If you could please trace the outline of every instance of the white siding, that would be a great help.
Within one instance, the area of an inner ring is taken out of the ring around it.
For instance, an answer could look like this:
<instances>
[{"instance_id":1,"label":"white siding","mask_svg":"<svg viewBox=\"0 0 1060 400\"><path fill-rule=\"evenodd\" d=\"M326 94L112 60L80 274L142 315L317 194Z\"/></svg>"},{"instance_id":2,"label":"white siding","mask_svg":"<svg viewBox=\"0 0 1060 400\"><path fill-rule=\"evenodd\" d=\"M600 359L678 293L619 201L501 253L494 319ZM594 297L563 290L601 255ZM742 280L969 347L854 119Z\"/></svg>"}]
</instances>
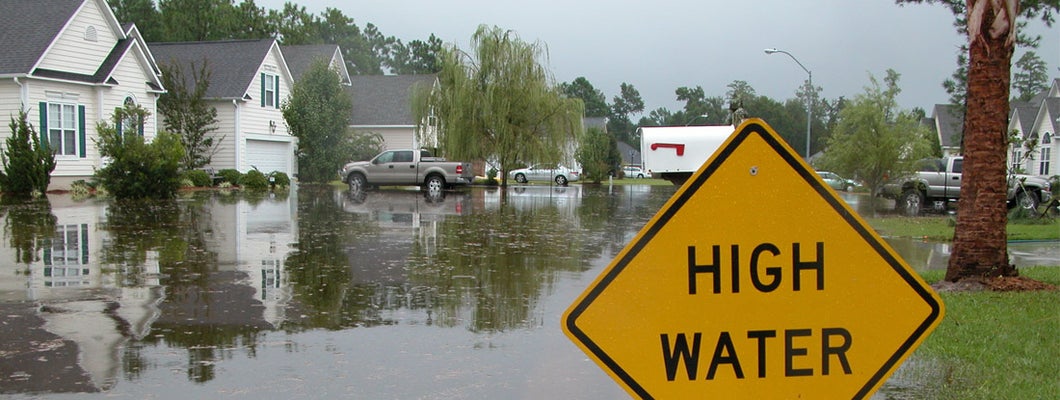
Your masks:
<instances>
[{"instance_id":1,"label":"white siding","mask_svg":"<svg viewBox=\"0 0 1060 400\"><path fill-rule=\"evenodd\" d=\"M52 174L54 183L56 177L77 177L86 179L94 173L94 168L100 166L100 159L91 138L96 137L95 124L95 116L99 110L96 90L89 86L67 83L26 79L23 83L28 89L28 120L40 132L40 117L39 102L57 102L85 106L86 157L74 156L56 156L56 167Z\"/></svg>"},{"instance_id":2,"label":"white siding","mask_svg":"<svg viewBox=\"0 0 1060 400\"><path fill-rule=\"evenodd\" d=\"M416 147L415 142L415 135L412 127L377 127L373 128L357 127L352 127L358 132L366 133L371 132L378 133L383 137L384 141L383 145L384 149L408 149Z\"/></svg>"},{"instance_id":3,"label":"white siding","mask_svg":"<svg viewBox=\"0 0 1060 400\"><path fill-rule=\"evenodd\" d=\"M17 115L17 110L21 107L20 92L20 87L14 83L14 79L0 79L0 118L0 132L8 132L7 126L11 117ZM0 138L5 138L7 137L0 134Z\"/></svg>"},{"instance_id":4,"label":"white siding","mask_svg":"<svg viewBox=\"0 0 1060 400\"><path fill-rule=\"evenodd\" d=\"M217 125L217 129L212 132L215 142L219 141L217 152L211 157L211 163L206 166L215 170L228 169L236 169L235 158L236 141L239 137L235 131L235 125L237 112L236 108L231 101L219 101L212 103L214 108L218 111L217 117L218 121Z\"/></svg>"},{"instance_id":5,"label":"white siding","mask_svg":"<svg viewBox=\"0 0 1060 400\"><path fill-rule=\"evenodd\" d=\"M156 107L156 95L149 92L150 88L146 83L154 78L149 75L150 67L143 61L141 50L135 46L128 51L115 68L111 77L118 82L120 86L104 89L102 119L109 122L114 110L123 106L125 98L129 96L133 97L138 105L150 113L144 127L145 138L150 139L154 137L159 129L158 122L158 113Z\"/></svg>"},{"instance_id":6,"label":"white siding","mask_svg":"<svg viewBox=\"0 0 1060 400\"><path fill-rule=\"evenodd\" d=\"M120 34L112 31L112 27L104 13L99 7L96 1L87 0L80 11L60 34L58 38L44 56L40 66L42 68L90 75L94 74L116 43ZM95 30L96 41L86 40L86 31L90 26Z\"/></svg>"}]
</instances>

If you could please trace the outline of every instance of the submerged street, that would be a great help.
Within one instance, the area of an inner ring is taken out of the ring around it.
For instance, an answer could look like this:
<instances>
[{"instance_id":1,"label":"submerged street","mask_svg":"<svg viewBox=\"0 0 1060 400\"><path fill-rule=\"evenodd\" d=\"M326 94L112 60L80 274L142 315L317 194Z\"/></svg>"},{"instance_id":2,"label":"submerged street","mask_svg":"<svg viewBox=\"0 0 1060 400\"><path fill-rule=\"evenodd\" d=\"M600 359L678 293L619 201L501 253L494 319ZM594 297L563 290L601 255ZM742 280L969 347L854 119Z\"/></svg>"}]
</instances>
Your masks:
<instances>
[{"instance_id":1,"label":"submerged street","mask_svg":"<svg viewBox=\"0 0 1060 400\"><path fill-rule=\"evenodd\" d=\"M473 188L430 197L419 191L381 190L353 193L342 189L306 187L277 195L210 191L185 193L176 201L120 203L94 199L75 201L68 195L50 196L48 203L3 206L0 283L0 356L0 393L17 398L83 398L87 392L109 398L410 398L605 399L624 398L628 395L566 338L559 327L561 314L677 189L672 186L628 185L604 186ZM948 250L897 239L892 244L915 269L934 268ZM875 398L906 398L901 382L888 382ZM1056 257L1033 247L1021 251L1036 257ZM857 198L843 198L857 210Z\"/></svg>"}]
</instances>

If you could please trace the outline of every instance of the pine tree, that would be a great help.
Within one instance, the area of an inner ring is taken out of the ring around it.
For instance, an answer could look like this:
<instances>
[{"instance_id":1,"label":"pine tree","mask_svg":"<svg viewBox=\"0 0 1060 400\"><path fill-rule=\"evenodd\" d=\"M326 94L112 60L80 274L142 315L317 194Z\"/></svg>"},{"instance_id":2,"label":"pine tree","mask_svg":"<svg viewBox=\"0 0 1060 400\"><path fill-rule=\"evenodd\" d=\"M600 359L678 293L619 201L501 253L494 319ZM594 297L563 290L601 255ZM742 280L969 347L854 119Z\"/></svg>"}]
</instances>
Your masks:
<instances>
[{"instance_id":1,"label":"pine tree","mask_svg":"<svg viewBox=\"0 0 1060 400\"><path fill-rule=\"evenodd\" d=\"M9 126L12 134L6 141L6 146L0 154L3 170L0 174L0 189L9 195L18 196L26 196L39 195L45 192L50 182L50 175L56 165L54 154L48 148L46 144L42 144L35 129L27 120L27 114L25 110L20 110L17 118L12 117Z\"/></svg>"}]
</instances>

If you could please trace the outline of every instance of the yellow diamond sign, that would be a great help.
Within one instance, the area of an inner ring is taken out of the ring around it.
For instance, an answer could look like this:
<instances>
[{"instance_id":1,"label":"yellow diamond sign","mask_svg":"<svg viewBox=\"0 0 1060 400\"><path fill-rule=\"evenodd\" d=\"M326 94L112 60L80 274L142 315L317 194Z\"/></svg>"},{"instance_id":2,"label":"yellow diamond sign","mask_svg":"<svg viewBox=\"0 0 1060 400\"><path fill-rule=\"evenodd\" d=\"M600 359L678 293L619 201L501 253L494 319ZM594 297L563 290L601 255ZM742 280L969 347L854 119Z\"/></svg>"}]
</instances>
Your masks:
<instances>
[{"instance_id":1,"label":"yellow diamond sign","mask_svg":"<svg viewBox=\"0 0 1060 400\"><path fill-rule=\"evenodd\" d=\"M868 398L942 319L943 303L918 275L761 120L747 120L659 211L566 312L563 325L566 334L632 395L643 398L830 398Z\"/></svg>"}]
</instances>

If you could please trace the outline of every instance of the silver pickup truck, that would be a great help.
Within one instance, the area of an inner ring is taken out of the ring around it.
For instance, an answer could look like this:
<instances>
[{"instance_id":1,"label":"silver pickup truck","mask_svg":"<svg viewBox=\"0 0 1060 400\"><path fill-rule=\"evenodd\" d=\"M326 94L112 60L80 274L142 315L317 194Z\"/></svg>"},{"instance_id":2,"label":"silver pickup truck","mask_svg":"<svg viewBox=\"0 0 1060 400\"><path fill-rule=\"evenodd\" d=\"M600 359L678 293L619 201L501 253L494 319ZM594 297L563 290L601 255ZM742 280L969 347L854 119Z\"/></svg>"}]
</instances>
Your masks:
<instances>
[{"instance_id":1,"label":"silver pickup truck","mask_svg":"<svg viewBox=\"0 0 1060 400\"><path fill-rule=\"evenodd\" d=\"M380 186L422 186L425 190L434 191L450 188L456 185L466 185L471 183L474 177L469 163L447 161L443 158L433 157L429 151L425 150L398 149L385 151L368 161L358 161L347 163L339 172L341 179L350 186L351 191Z\"/></svg>"},{"instance_id":2,"label":"silver pickup truck","mask_svg":"<svg viewBox=\"0 0 1060 400\"><path fill-rule=\"evenodd\" d=\"M945 209L949 203L957 201L960 195L963 161L963 157L948 157L944 158L920 160L917 170L913 175L901 180L884 185L882 196L896 199L896 206L910 212L915 212L926 206L930 206L940 211ZM1034 175L1009 175L1007 194L1009 207L1019 206L1028 209L1036 209L1040 203L1049 201L1052 195L1049 181Z\"/></svg>"}]
</instances>

